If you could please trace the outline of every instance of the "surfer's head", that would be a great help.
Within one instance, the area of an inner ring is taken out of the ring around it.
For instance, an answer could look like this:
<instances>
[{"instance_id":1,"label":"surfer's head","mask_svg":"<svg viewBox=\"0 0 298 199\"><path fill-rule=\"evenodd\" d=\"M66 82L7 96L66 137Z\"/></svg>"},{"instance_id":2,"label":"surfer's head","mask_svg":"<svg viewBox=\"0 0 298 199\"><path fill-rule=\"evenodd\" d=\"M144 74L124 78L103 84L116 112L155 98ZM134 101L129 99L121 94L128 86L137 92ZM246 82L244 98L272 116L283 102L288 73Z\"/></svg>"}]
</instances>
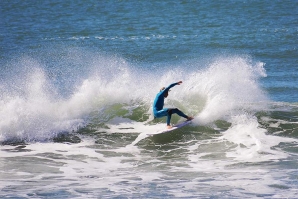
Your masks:
<instances>
[{"instance_id":1,"label":"surfer's head","mask_svg":"<svg viewBox=\"0 0 298 199\"><path fill-rule=\"evenodd\" d=\"M168 92L164 93L164 97L165 99L168 95ZM160 90L160 92L164 90L165 88L166 87L162 87ZM169 91L170 91L170 90L169 89Z\"/></svg>"}]
</instances>

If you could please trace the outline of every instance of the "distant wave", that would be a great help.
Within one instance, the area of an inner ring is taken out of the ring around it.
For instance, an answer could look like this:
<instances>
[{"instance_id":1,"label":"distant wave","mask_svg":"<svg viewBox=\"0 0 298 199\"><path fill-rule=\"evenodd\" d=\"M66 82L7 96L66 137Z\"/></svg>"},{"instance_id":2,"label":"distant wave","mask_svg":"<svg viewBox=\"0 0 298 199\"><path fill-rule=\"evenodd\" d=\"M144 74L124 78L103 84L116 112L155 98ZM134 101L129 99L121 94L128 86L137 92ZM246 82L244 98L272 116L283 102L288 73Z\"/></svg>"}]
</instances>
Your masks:
<instances>
[{"instance_id":1,"label":"distant wave","mask_svg":"<svg viewBox=\"0 0 298 199\"><path fill-rule=\"evenodd\" d=\"M62 37L47 37L43 39L46 40L83 40L87 39L106 40L118 40L123 41L142 40L156 40L167 39L186 38L196 38L200 36L198 35L178 35L180 36L174 35L166 35L159 34L155 35L149 35L139 36L139 35L123 37L125 36L80 36Z\"/></svg>"}]
</instances>

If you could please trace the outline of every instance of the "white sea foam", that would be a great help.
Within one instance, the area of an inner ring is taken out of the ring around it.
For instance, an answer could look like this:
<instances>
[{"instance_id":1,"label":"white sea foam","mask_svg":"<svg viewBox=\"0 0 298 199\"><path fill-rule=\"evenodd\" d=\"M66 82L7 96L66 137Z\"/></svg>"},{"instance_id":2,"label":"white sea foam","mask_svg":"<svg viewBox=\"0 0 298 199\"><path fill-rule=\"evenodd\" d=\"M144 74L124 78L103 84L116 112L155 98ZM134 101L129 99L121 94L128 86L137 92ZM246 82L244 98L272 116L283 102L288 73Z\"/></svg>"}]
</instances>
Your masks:
<instances>
[{"instance_id":1,"label":"white sea foam","mask_svg":"<svg viewBox=\"0 0 298 199\"><path fill-rule=\"evenodd\" d=\"M260 155L259 152L273 153L269 148L279 143L272 138L272 142L268 144L263 141L269 138L264 130L258 127L257 119L253 116L256 111L263 109L267 100L266 93L259 87L258 78L266 76L262 63L255 63L248 58L236 56L219 58L203 67L198 64L194 63L194 69L185 71L184 66L174 66L165 70L148 70L131 65L121 58L117 57L91 54L92 58L85 63L81 59L85 60L88 55L82 55L76 51L71 51L74 61L86 64L84 73L73 71L74 76L69 76L69 73L64 74L62 69L62 80L70 78L78 79L74 85L65 85L55 84L51 78L45 65L26 57L15 64L26 65L26 69L22 75L15 75L21 79L12 85L21 89L9 89L11 85L6 83L1 89L5 90L0 103L0 140L5 141L10 139L33 140L37 141L51 139L61 132L77 130L80 126L84 126L93 111L98 111L97 118L103 117L105 124L108 128L102 130L108 133L141 133L133 144L147 137L145 133L159 130L165 124L151 125L147 122L152 120L151 105L156 94L161 87L166 86L176 81L183 80L182 84L173 88L166 102L166 106L179 108L187 114L195 116L194 125L206 125L220 119L225 120L231 123L231 128L224 133L223 139L241 146L245 145L249 149L245 150L240 147L231 152L226 153L228 157L260 160L265 157L270 159L274 155L286 156L275 151L272 155ZM142 114L150 115L149 120L140 122L127 119L140 104L147 108ZM71 93L61 95L60 87L72 87ZM238 123L243 115L248 115L248 119L242 123ZM121 111L113 110L114 104L120 104ZM104 111L107 107L111 107L110 111ZM247 136L252 138L248 141Z\"/></svg>"},{"instance_id":2,"label":"white sea foam","mask_svg":"<svg viewBox=\"0 0 298 199\"><path fill-rule=\"evenodd\" d=\"M136 84L140 80L132 80L135 74L131 73L129 68L123 60L119 59L109 59L100 57L96 63L92 62L87 65L88 70L93 70L93 73L85 78L68 76L68 74L63 74L62 78L76 78L82 81L78 81L75 86L69 84L65 86L73 86L73 90L65 97L65 93L58 93L59 87L55 87L55 85L48 73L45 66L31 59L24 57L21 61L13 64L19 64L22 68L24 64L27 69L21 71L22 74L15 74L15 76L9 76L5 84L1 88L3 91L0 103L0 141L4 141L12 139L23 140L46 140L51 138L61 132L76 130L79 126L83 126L86 120L85 119L91 112L116 103L129 103L130 101L146 95L146 93L142 87L137 88ZM138 90L140 94L138 95L132 92L133 89ZM12 80L17 78L17 82ZM66 85L57 85L61 87ZM63 82L63 79L58 81Z\"/></svg>"},{"instance_id":3,"label":"white sea foam","mask_svg":"<svg viewBox=\"0 0 298 199\"><path fill-rule=\"evenodd\" d=\"M276 160L283 159L288 157L288 154L278 150L271 148L283 142L295 142L296 140L291 138L277 137L278 136L267 135L267 130L260 127L258 122L256 118L246 115L239 115L232 118L232 126L228 130L223 133L222 139L237 145L234 150L229 151L226 153L227 157L231 157L237 160L242 161L254 162Z\"/></svg>"},{"instance_id":4,"label":"white sea foam","mask_svg":"<svg viewBox=\"0 0 298 199\"><path fill-rule=\"evenodd\" d=\"M205 124L220 119L225 119L230 117L243 111L247 111L254 109L265 108L263 107L259 107L259 103L268 101L266 94L260 87L258 80L261 77L267 76L263 67L264 63L253 63L248 58L236 57L230 57L228 58L221 58L211 63L209 67L206 70L195 73L190 76L189 84L193 85L191 91L196 92L205 97L207 101L203 110L197 118L197 122Z\"/></svg>"},{"instance_id":5,"label":"white sea foam","mask_svg":"<svg viewBox=\"0 0 298 199\"><path fill-rule=\"evenodd\" d=\"M11 94L11 96L7 95L2 98L0 106L1 106L0 110L0 134L1 132L0 140L3 141L11 139L28 140L42 140L50 138L61 131L68 130L68 131L75 130L77 126L83 123L82 118L77 114L69 115L68 113L69 109L65 106L65 102L58 100L54 100L46 88L47 84L47 79L44 73L45 72L38 68L33 70L30 74L24 74L28 76L23 79L25 82L20 95Z\"/></svg>"}]
</instances>

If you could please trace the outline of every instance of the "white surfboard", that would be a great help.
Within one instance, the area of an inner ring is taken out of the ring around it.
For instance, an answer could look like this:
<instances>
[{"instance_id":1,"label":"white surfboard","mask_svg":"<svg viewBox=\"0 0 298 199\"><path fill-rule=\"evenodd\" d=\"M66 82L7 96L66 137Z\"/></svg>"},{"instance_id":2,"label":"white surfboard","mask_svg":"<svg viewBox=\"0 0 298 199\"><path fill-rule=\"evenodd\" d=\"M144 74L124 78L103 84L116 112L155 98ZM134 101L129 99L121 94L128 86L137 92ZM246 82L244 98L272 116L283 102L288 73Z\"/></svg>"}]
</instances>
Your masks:
<instances>
[{"instance_id":1,"label":"white surfboard","mask_svg":"<svg viewBox=\"0 0 298 199\"><path fill-rule=\"evenodd\" d=\"M155 135L169 132L175 130L191 123L191 120L187 120L189 121L185 121L176 125L169 129L165 129L160 131L158 131L154 133L147 133L148 136L152 136Z\"/></svg>"}]
</instances>

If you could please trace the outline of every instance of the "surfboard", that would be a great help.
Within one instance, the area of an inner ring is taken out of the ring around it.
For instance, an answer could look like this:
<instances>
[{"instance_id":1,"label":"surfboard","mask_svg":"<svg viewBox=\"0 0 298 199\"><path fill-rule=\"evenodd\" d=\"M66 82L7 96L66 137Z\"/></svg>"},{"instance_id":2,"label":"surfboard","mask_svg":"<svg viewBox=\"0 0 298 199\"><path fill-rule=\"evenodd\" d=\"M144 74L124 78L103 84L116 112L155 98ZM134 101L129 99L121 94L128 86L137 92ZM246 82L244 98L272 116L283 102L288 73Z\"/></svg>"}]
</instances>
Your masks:
<instances>
[{"instance_id":1,"label":"surfboard","mask_svg":"<svg viewBox=\"0 0 298 199\"><path fill-rule=\"evenodd\" d=\"M176 125L169 129L166 129L158 131L154 133L147 133L148 136L151 136L164 133L170 132L182 127L191 123L191 120L186 120L188 121L185 121Z\"/></svg>"}]
</instances>

